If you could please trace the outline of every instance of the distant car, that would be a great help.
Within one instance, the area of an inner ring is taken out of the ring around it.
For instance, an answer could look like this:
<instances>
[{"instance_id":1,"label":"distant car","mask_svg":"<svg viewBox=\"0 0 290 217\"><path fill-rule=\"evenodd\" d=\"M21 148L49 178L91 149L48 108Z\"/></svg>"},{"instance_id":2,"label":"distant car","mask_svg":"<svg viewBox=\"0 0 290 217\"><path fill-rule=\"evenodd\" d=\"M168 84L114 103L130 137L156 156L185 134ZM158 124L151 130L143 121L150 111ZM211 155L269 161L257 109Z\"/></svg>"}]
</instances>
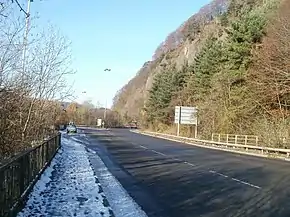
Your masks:
<instances>
[{"instance_id":1,"label":"distant car","mask_svg":"<svg viewBox=\"0 0 290 217\"><path fill-rule=\"evenodd\" d=\"M67 133L77 133L77 129L75 125L70 124L70 125L67 126Z\"/></svg>"}]
</instances>

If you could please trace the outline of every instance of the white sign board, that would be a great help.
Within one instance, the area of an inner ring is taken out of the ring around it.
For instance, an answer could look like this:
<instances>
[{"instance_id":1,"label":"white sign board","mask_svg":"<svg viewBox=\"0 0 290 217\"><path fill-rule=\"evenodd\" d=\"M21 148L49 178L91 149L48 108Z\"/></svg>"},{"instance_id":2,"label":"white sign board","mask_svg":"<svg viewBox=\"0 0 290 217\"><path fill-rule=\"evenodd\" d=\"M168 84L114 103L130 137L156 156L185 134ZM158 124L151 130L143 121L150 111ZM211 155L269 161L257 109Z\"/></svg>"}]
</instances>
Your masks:
<instances>
[{"instance_id":1,"label":"white sign board","mask_svg":"<svg viewBox=\"0 0 290 217\"><path fill-rule=\"evenodd\" d=\"M100 127L102 126L102 119L97 119L97 126Z\"/></svg>"},{"instance_id":2,"label":"white sign board","mask_svg":"<svg viewBox=\"0 0 290 217\"><path fill-rule=\"evenodd\" d=\"M175 109L175 123L184 124L197 125L197 109L198 108L194 107L176 106Z\"/></svg>"}]
</instances>

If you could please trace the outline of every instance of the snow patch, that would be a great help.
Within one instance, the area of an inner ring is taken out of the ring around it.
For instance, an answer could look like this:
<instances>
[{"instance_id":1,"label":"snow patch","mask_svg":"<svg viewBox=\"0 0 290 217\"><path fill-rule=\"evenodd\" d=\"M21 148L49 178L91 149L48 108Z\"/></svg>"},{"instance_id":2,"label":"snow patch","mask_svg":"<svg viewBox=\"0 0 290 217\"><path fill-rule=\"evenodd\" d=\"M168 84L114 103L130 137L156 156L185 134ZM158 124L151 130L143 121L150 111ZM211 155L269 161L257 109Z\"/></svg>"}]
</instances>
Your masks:
<instances>
[{"instance_id":1,"label":"snow patch","mask_svg":"<svg viewBox=\"0 0 290 217\"><path fill-rule=\"evenodd\" d=\"M18 215L18 217L35 216L35 217L42 216L63 216L67 217L71 216L78 217L101 217L114 216L105 196L100 184L91 167L85 147L81 144L66 138L62 138L62 146L61 148L52 161L50 166L45 170L40 179L33 188L25 207Z\"/></svg>"},{"instance_id":2,"label":"snow patch","mask_svg":"<svg viewBox=\"0 0 290 217\"><path fill-rule=\"evenodd\" d=\"M113 210L116 217L147 217L146 213L140 207L131 197L119 182L109 171L101 159L96 152L90 149L87 149L89 153L90 158L94 167L95 172L100 182L108 200Z\"/></svg>"},{"instance_id":3,"label":"snow patch","mask_svg":"<svg viewBox=\"0 0 290 217\"><path fill-rule=\"evenodd\" d=\"M91 144L87 141L81 140L75 137L71 137L71 139L77 142L83 144L88 145Z\"/></svg>"}]
</instances>

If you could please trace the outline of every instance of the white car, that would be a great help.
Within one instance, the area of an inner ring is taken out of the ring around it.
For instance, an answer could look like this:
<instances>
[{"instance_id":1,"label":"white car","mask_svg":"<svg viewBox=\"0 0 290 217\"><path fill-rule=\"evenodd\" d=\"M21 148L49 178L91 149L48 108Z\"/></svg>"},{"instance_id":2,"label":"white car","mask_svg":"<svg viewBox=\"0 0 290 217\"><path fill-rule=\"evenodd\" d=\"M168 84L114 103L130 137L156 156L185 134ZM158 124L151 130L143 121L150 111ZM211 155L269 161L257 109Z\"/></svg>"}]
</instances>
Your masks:
<instances>
[{"instance_id":1,"label":"white car","mask_svg":"<svg viewBox=\"0 0 290 217\"><path fill-rule=\"evenodd\" d=\"M77 129L75 125L68 125L67 128L67 133L77 133Z\"/></svg>"}]
</instances>

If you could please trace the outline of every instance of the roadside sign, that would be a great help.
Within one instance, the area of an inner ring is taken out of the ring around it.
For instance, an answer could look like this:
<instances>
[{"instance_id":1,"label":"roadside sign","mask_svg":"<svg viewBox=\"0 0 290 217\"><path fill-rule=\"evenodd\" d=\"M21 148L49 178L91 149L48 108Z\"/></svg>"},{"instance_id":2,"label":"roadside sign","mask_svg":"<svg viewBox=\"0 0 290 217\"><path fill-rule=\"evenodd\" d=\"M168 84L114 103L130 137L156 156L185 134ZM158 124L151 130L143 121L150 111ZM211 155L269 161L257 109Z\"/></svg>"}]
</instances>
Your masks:
<instances>
[{"instance_id":1,"label":"roadside sign","mask_svg":"<svg viewBox=\"0 0 290 217\"><path fill-rule=\"evenodd\" d=\"M186 124L197 125L197 109L198 108L194 107L176 106L175 109L175 123L180 124Z\"/></svg>"},{"instance_id":2,"label":"roadside sign","mask_svg":"<svg viewBox=\"0 0 290 217\"><path fill-rule=\"evenodd\" d=\"M197 117L197 108L195 107L177 106L175 106L175 116L174 123L178 124L177 125L177 136L179 136L180 132L180 124L193 125L195 125L195 138L197 138L197 122L198 124Z\"/></svg>"}]
</instances>

